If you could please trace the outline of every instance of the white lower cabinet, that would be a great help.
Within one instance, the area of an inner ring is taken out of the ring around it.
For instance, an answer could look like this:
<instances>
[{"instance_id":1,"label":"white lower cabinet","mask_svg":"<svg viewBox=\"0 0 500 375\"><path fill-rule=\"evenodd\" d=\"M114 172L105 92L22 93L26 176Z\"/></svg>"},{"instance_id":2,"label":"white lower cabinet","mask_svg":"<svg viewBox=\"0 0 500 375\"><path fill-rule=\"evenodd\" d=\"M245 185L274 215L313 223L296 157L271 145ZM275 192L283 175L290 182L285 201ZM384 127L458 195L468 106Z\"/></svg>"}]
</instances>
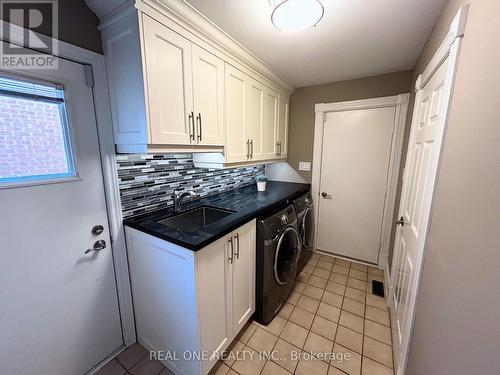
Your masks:
<instances>
[{"instance_id":1,"label":"white lower cabinet","mask_svg":"<svg viewBox=\"0 0 500 375\"><path fill-rule=\"evenodd\" d=\"M149 350L159 351L159 358L174 374L207 374L217 361L217 353L226 349L248 320L255 310L255 290L256 222L253 220L202 249L195 252L126 226L126 238L138 341Z\"/></svg>"}]
</instances>

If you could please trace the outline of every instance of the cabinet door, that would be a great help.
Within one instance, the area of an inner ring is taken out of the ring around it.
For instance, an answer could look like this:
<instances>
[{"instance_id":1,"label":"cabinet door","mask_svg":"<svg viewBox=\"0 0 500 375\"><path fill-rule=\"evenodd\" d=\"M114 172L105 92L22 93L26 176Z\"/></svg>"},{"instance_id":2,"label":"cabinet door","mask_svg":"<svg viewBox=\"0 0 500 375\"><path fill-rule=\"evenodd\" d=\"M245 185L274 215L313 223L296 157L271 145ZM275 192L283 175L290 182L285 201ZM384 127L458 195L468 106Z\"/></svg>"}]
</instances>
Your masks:
<instances>
[{"instance_id":1,"label":"cabinet door","mask_svg":"<svg viewBox=\"0 0 500 375\"><path fill-rule=\"evenodd\" d=\"M280 93L279 100L278 113L277 142L279 143L278 150L281 153L277 156L280 158L287 158L288 127L289 123L289 99L281 94Z\"/></svg>"},{"instance_id":2,"label":"cabinet door","mask_svg":"<svg viewBox=\"0 0 500 375\"><path fill-rule=\"evenodd\" d=\"M252 221L244 225L233 232L233 237L235 248L233 268L233 315L234 333L236 336L248 320L255 310L255 276L256 272L255 268L256 250L256 223L253 219Z\"/></svg>"},{"instance_id":3,"label":"cabinet door","mask_svg":"<svg viewBox=\"0 0 500 375\"><path fill-rule=\"evenodd\" d=\"M246 102L245 97L246 93L247 77L245 74L228 64L225 64L225 89L226 133L226 148L225 150L226 162L242 162L248 160L248 149L245 137L246 115L245 117L246 107Z\"/></svg>"},{"instance_id":4,"label":"cabinet door","mask_svg":"<svg viewBox=\"0 0 500 375\"><path fill-rule=\"evenodd\" d=\"M192 121L190 121L190 115L193 109L192 81L191 42L149 17L143 16L144 31L143 38L144 43L146 86L149 113L150 143L155 144L189 145L194 139L192 132Z\"/></svg>"},{"instance_id":5,"label":"cabinet door","mask_svg":"<svg viewBox=\"0 0 500 375\"><path fill-rule=\"evenodd\" d=\"M206 247L196 253L196 274L197 280L198 322L201 338L201 350L210 353L224 350L231 342L234 336L233 332L232 301L232 271L233 265L231 257L232 251L230 243L232 236L226 236ZM202 361L203 374L207 374L216 359Z\"/></svg>"},{"instance_id":6,"label":"cabinet door","mask_svg":"<svg viewBox=\"0 0 500 375\"><path fill-rule=\"evenodd\" d=\"M192 49L193 80L194 107L196 131L196 143L204 145L224 145L224 62L220 59L200 47L193 44Z\"/></svg>"},{"instance_id":7,"label":"cabinet door","mask_svg":"<svg viewBox=\"0 0 500 375\"><path fill-rule=\"evenodd\" d=\"M264 91L264 86L259 82L249 77L247 77L248 83L246 87L245 127L245 140L249 139L251 141L250 156L251 154L250 160L262 160L262 133L263 113Z\"/></svg>"},{"instance_id":8,"label":"cabinet door","mask_svg":"<svg viewBox=\"0 0 500 375\"><path fill-rule=\"evenodd\" d=\"M265 160L273 159L277 158L277 135L278 113L278 98L279 96L277 92L271 89L266 87L264 92L263 105L262 139L262 159Z\"/></svg>"}]
</instances>

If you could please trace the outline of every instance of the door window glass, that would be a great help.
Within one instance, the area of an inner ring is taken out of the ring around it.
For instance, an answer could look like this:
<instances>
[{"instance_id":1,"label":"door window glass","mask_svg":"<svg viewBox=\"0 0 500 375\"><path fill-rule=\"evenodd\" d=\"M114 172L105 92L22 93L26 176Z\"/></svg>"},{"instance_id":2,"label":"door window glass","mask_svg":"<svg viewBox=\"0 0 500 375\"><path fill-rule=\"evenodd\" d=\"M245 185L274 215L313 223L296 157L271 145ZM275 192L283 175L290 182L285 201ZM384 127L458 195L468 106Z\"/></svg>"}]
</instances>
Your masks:
<instances>
[{"instance_id":1,"label":"door window glass","mask_svg":"<svg viewBox=\"0 0 500 375\"><path fill-rule=\"evenodd\" d=\"M73 154L68 130L63 88L56 85L48 85L3 77L0 77L0 186L56 180L76 176Z\"/></svg>"}]
</instances>

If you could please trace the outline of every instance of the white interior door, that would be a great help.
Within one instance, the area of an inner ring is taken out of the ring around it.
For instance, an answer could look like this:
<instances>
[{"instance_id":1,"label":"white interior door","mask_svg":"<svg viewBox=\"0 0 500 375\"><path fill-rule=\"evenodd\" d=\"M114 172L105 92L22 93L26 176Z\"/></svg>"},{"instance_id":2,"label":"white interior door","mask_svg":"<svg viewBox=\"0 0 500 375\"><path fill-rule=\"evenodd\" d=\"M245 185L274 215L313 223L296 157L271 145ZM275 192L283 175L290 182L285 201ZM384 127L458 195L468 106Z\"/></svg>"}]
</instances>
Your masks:
<instances>
[{"instance_id":1,"label":"white interior door","mask_svg":"<svg viewBox=\"0 0 500 375\"><path fill-rule=\"evenodd\" d=\"M399 214L399 227L396 236L392 267L391 278L393 337L395 356L396 374L402 375L404 371L406 356L410 338L420 274L423 253L431 211L431 204L433 195L450 97L454 64L448 56L442 63L424 86L417 90L410 138L408 148Z\"/></svg>"},{"instance_id":2,"label":"white interior door","mask_svg":"<svg viewBox=\"0 0 500 375\"><path fill-rule=\"evenodd\" d=\"M3 136L0 140L0 234L0 319L2 323L0 345L0 374L55 374L80 375L88 371L123 344L100 160L96 126L91 88L86 85L83 65L59 59L59 69L46 71L36 70L36 80L43 80L39 86L33 84L33 77L28 70L14 78L19 88L4 80L2 85L12 91L0 94L0 129ZM100 251L85 252L98 240L105 241L106 247ZM95 225L102 225L102 233L96 235L90 232ZM7 73L0 71L0 79L5 79ZM24 142L28 147L14 146Z\"/></svg>"},{"instance_id":3,"label":"white interior door","mask_svg":"<svg viewBox=\"0 0 500 375\"><path fill-rule=\"evenodd\" d=\"M317 249L372 263L377 263L380 248L383 213L394 123L395 107L378 108L331 112L327 113L323 136L319 206Z\"/></svg>"}]
</instances>

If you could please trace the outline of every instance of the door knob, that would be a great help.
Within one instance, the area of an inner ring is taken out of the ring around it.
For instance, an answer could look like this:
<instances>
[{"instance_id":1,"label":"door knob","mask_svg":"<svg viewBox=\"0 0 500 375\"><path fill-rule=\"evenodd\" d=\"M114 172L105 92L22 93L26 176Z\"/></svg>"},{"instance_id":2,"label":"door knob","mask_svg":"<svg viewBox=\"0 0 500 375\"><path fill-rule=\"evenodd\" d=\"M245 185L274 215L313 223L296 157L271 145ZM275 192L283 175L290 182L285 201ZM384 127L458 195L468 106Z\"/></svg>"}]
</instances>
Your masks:
<instances>
[{"instance_id":1,"label":"door knob","mask_svg":"<svg viewBox=\"0 0 500 375\"><path fill-rule=\"evenodd\" d=\"M94 251L95 252L103 250L105 247L106 249L106 244L105 240L98 240L94 243L93 248L85 250L84 254L87 254Z\"/></svg>"},{"instance_id":2,"label":"door knob","mask_svg":"<svg viewBox=\"0 0 500 375\"><path fill-rule=\"evenodd\" d=\"M332 196L326 193L327 192L322 192L321 194L324 199L332 199Z\"/></svg>"}]
</instances>

